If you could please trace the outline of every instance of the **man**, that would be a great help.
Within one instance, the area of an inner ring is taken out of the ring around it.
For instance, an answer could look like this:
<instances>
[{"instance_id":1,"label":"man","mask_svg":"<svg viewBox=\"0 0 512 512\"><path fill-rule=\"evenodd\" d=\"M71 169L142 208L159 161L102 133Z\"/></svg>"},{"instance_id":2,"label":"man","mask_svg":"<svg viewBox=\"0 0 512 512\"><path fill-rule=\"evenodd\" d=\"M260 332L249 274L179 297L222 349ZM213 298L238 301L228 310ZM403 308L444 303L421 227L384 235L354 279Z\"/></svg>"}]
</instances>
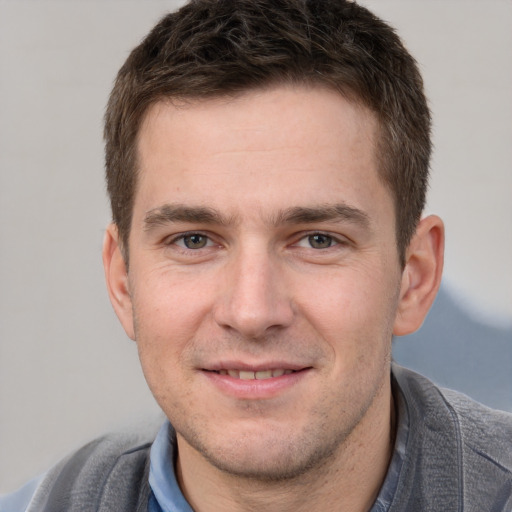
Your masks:
<instances>
[{"instance_id":1,"label":"man","mask_svg":"<svg viewBox=\"0 0 512 512\"><path fill-rule=\"evenodd\" d=\"M391 28L351 1L199 0L164 18L130 56L120 71L107 108L105 128L107 180L114 220L106 231L103 254L107 284L112 304L128 336L136 341L148 385L168 419L158 432L100 438L64 461L24 494L28 511L109 510L189 511L316 510L383 511L512 510L512 416L486 408L391 363L391 336L407 334L419 328L440 285L443 251L443 224L436 215L422 218L430 153L430 117L416 64Z\"/></svg>"}]
</instances>

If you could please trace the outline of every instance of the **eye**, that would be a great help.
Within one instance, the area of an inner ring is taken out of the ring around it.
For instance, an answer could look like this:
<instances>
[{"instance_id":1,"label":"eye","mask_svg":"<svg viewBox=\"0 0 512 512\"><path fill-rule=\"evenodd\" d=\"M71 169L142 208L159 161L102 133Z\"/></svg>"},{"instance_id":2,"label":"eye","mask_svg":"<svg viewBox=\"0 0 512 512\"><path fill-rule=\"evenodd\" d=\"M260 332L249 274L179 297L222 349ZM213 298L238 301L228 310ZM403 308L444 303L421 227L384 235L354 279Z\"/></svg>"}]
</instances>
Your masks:
<instances>
[{"instance_id":1,"label":"eye","mask_svg":"<svg viewBox=\"0 0 512 512\"><path fill-rule=\"evenodd\" d=\"M323 234L315 234L307 236L308 241L312 248L317 249L322 249L330 247L334 242L333 238L327 235Z\"/></svg>"},{"instance_id":2,"label":"eye","mask_svg":"<svg viewBox=\"0 0 512 512\"><path fill-rule=\"evenodd\" d=\"M193 233L189 234L183 235L173 241L178 246L188 249L201 249L208 246L212 245L211 240L206 236L202 234L198 233Z\"/></svg>"},{"instance_id":3,"label":"eye","mask_svg":"<svg viewBox=\"0 0 512 512\"><path fill-rule=\"evenodd\" d=\"M314 233L309 235L302 238L296 245L300 247L310 248L317 249L326 249L332 246L337 245L341 242L329 235L321 233Z\"/></svg>"}]
</instances>

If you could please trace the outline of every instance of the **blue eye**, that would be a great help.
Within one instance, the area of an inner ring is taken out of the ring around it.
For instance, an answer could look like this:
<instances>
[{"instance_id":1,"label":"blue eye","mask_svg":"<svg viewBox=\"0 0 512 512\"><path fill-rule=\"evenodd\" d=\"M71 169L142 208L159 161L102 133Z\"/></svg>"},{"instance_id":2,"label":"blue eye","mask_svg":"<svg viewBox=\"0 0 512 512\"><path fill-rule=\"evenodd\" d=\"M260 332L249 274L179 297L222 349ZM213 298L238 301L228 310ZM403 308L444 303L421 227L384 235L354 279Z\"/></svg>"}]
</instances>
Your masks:
<instances>
[{"instance_id":1,"label":"blue eye","mask_svg":"<svg viewBox=\"0 0 512 512\"><path fill-rule=\"evenodd\" d=\"M324 233L312 233L300 239L295 245L299 247L310 249L312 248L317 250L326 249L340 244L340 240L329 235Z\"/></svg>"},{"instance_id":2,"label":"blue eye","mask_svg":"<svg viewBox=\"0 0 512 512\"><path fill-rule=\"evenodd\" d=\"M188 235L184 235L175 241L176 244L188 249L200 249L212 244L211 243L207 236L197 233L193 233Z\"/></svg>"},{"instance_id":3,"label":"blue eye","mask_svg":"<svg viewBox=\"0 0 512 512\"><path fill-rule=\"evenodd\" d=\"M323 249L331 247L335 242L332 237L321 233L310 235L306 238L310 246L315 249Z\"/></svg>"}]
</instances>

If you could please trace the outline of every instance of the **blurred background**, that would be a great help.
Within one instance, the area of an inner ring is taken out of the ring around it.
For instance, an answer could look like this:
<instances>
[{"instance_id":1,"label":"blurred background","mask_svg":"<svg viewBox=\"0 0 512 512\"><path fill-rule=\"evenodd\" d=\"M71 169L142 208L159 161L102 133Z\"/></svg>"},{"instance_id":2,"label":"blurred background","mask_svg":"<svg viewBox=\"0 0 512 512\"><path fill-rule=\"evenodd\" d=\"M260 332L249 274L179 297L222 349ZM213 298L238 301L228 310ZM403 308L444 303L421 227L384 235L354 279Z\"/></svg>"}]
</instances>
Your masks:
<instances>
[{"instance_id":1,"label":"blurred background","mask_svg":"<svg viewBox=\"0 0 512 512\"><path fill-rule=\"evenodd\" d=\"M130 51L162 14L182 3L162 0L40 0L0 0L0 492L11 491L81 444L103 432L146 420L159 414L139 368L135 345L126 337L114 315L104 287L101 254L103 231L110 218L103 177L102 116L114 76ZM361 2L395 27L421 66L434 117L434 152L428 210L445 219L447 236L445 277L441 293L421 331L395 341L394 353L397 361L422 371L439 383L456 388L492 406L512 410L512 33L512 2L505 0L366 0Z\"/></svg>"}]
</instances>

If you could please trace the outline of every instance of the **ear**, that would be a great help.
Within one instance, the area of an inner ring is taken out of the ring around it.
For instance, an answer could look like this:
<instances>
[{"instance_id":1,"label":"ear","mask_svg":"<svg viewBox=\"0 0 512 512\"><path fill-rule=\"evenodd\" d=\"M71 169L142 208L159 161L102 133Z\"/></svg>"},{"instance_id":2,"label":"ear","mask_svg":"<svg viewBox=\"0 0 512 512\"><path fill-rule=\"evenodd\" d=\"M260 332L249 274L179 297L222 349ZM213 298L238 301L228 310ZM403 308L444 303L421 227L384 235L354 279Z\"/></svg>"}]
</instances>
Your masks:
<instances>
[{"instance_id":1,"label":"ear","mask_svg":"<svg viewBox=\"0 0 512 512\"><path fill-rule=\"evenodd\" d=\"M127 269L122 251L118 230L116 224L110 224L106 230L104 238L102 255L107 288L112 305L127 335L133 340L135 339L133 315L131 294L129 288Z\"/></svg>"},{"instance_id":2,"label":"ear","mask_svg":"<svg viewBox=\"0 0 512 512\"><path fill-rule=\"evenodd\" d=\"M434 300L440 285L443 267L444 247L444 226L442 221L439 217L432 215L421 220L406 252L406 263L402 274L402 278L398 310L394 325L393 334L397 336L402 336L416 331L422 324Z\"/></svg>"}]
</instances>

